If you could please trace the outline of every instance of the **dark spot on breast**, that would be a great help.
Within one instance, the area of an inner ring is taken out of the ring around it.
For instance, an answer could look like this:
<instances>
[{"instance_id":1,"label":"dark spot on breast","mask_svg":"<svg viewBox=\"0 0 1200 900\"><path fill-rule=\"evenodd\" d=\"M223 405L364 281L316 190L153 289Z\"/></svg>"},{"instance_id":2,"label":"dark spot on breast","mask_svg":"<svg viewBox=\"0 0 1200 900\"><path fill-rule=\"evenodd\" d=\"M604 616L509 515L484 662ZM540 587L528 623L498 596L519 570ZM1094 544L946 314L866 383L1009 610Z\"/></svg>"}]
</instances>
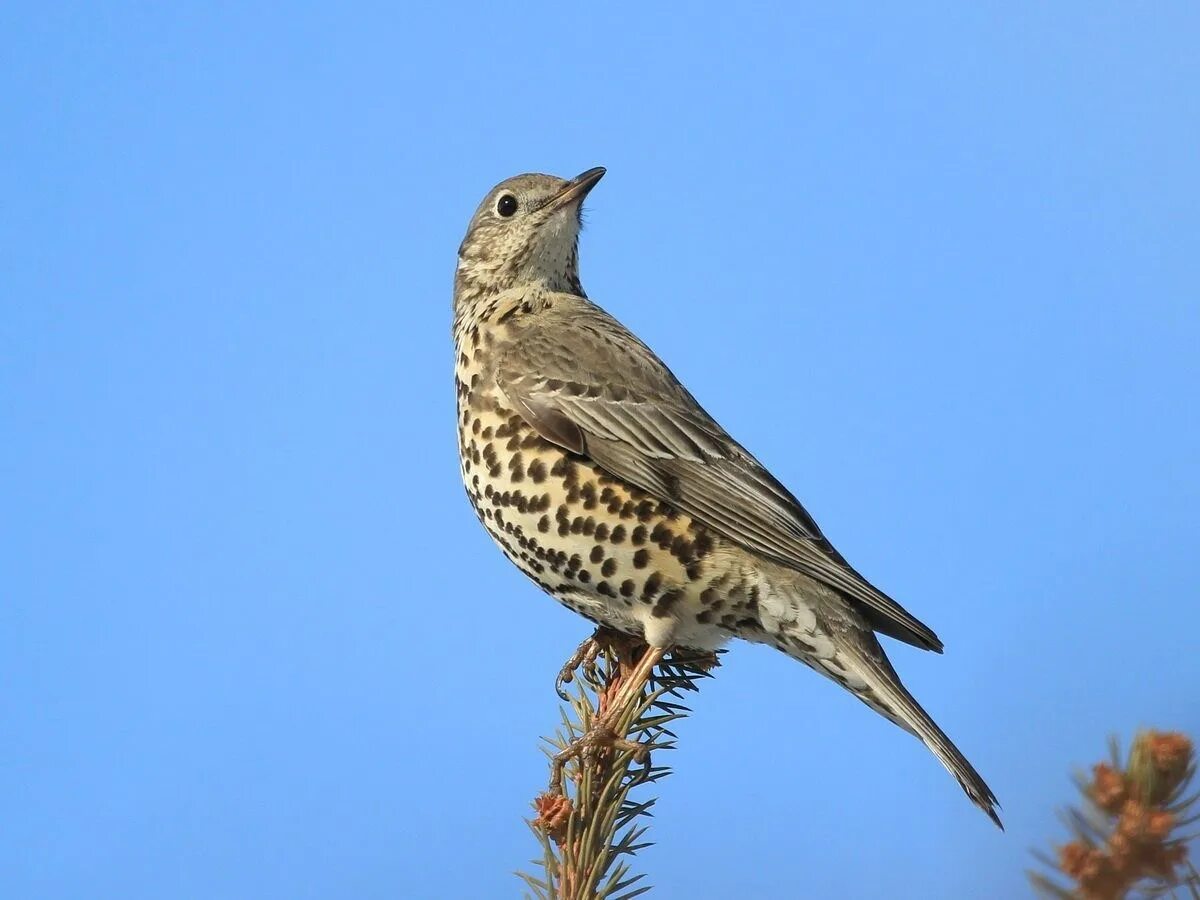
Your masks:
<instances>
[{"instance_id":1,"label":"dark spot on breast","mask_svg":"<svg viewBox=\"0 0 1200 900\"><path fill-rule=\"evenodd\" d=\"M613 529L609 538L612 544L619 544L623 543L626 537L626 529L624 525L617 524Z\"/></svg>"},{"instance_id":2,"label":"dark spot on breast","mask_svg":"<svg viewBox=\"0 0 1200 900\"><path fill-rule=\"evenodd\" d=\"M662 549L666 549L670 546L674 536L672 532L662 522L658 522L654 527L650 534L650 540L658 545Z\"/></svg>"},{"instance_id":3,"label":"dark spot on breast","mask_svg":"<svg viewBox=\"0 0 1200 900\"><path fill-rule=\"evenodd\" d=\"M615 592L607 581L601 581L597 583L596 588L597 592L604 596L613 597L615 596Z\"/></svg>"},{"instance_id":4,"label":"dark spot on breast","mask_svg":"<svg viewBox=\"0 0 1200 900\"><path fill-rule=\"evenodd\" d=\"M648 523L655 513L655 504L649 500L643 500L637 504L635 512L639 521Z\"/></svg>"},{"instance_id":5,"label":"dark spot on breast","mask_svg":"<svg viewBox=\"0 0 1200 900\"><path fill-rule=\"evenodd\" d=\"M694 557L693 544L683 535L679 535L672 540L670 548L673 555L683 564L691 562Z\"/></svg>"},{"instance_id":6,"label":"dark spot on breast","mask_svg":"<svg viewBox=\"0 0 1200 900\"><path fill-rule=\"evenodd\" d=\"M593 563L600 563L604 558L605 552L604 547L600 545L596 545L592 549L589 555L589 561Z\"/></svg>"},{"instance_id":7,"label":"dark spot on breast","mask_svg":"<svg viewBox=\"0 0 1200 900\"><path fill-rule=\"evenodd\" d=\"M641 596L645 600L649 600L657 594L661 587L662 578L658 572L653 572L648 576L643 588Z\"/></svg>"},{"instance_id":8,"label":"dark spot on breast","mask_svg":"<svg viewBox=\"0 0 1200 900\"><path fill-rule=\"evenodd\" d=\"M672 608L682 596L682 591L678 590L667 590L659 597L651 611L652 617L661 618L668 616Z\"/></svg>"},{"instance_id":9,"label":"dark spot on breast","mask_svg":"<svg viewBox=\"0 0 1200 900\"><path fill-rule=\"evenodd\" d=\"M526 471L529 477L534 484L540 484L545 480L547 473L545 463L540 459L534 459L529 464Z\"/></svg>"},{"instance_id":10,"label":"dark spot on breast","mask_svg":"<svg viewBox=\"0 0 1200 900\"><path fill-rule=\"evenodd\" d=\"M656 505L656 513L665 517L671 520L678 518L678 514L674 507L665 501L659 501ZM675 490L678 490L677 481L675 483Z\"/></svg>"},{"instance_id":11,"label":"dark spot on breast","mask_svg":"<svg viewBox=\"0 0 1200 900\"><path fill-rule=\"evenodd\" d=\"M631 537L631 541L634 546L640 546L645 543L647 535L647 529L642 525L638 525L632 530Z\"/></svg>"},{"instance_id":12,"label":"dark spot on breast","mask_svg":"<svg viewBox=\"0 0 1200 900\"><path fill-rule=\"evenodd\" d=\"M577 484L579 476L578 466L574 464L570 464L566 469L563 475L563 485L568 488Z\"/></svg>"},{"instance_id":13,"label":"dark spot on breast","mask_svg":"<svg viewBox=\"0 0 1200 900\"><path fill-rule=\"evenodd\" d=\"M597 541L603 541L609 538L609 528L607 524L603 523L600 523L596 525L594 534Z\"/></svg>"},{"instance_id":14,"label":"dark spot on breast","mask_svg":"<svg viewBox=\"0 0 1200 900\"><path fill-rule=\"evenodd\" d=\"M688 565L685 571L689 580L696 581L702 577L703 571L703 564L697 561Z\"/></svg>"},{"instance_id":15,"label":"dark spot on breast","mask_svg":"<svg viewBox=\"0 0 1200 900\"><path fill-rule=\"evenodd\" d=\"M643 548L635 552L632 559L634 567L641 570L647 566L649 558L649 553L647 549Z\"/></svg>"},{"instance_id":16,"label":"dark spot on breast","mask_svg":"<svg viewBox=\"0 0 1200 900\"><path fill-rule=\"evenodd\" d=\"M550 526L550 520L548 516L544 515L538 520L537 527L538 531L542 533L548 533Z\"/></svg>"},{"instance_id":17,"label":"dark spot on breast","mask_svg":"<svg viewBox=\"0 0 1200 900\"><path fill-rule=\"evenodd\" d=\"M625 579L620 586L620 594L624 597L632 597L635 589L635 585L634 581L630 579Z\"/></svg>"},{"instance_id":18,"label":"dark spot on breast","mask_svg":"<svg viewBox=\"0 0 1200 900\"><path fill-rule=\"evenodd\" d=\"M585 569L580 569L575 577L582 583L588 583L591 578L590 572Z\"/></svg>"},{"instance_id":19,"label":"dark spot on breast","mask_svg":"<svg viewBox=\"0 0 1200 900\"><path fill-rule=\"evenodd\" d=\"M601 567L601 575L605 577L610 577L616 572L617 566L616 559L609 557L611 558L605 559Z\"/></svg>"}]
</instances>

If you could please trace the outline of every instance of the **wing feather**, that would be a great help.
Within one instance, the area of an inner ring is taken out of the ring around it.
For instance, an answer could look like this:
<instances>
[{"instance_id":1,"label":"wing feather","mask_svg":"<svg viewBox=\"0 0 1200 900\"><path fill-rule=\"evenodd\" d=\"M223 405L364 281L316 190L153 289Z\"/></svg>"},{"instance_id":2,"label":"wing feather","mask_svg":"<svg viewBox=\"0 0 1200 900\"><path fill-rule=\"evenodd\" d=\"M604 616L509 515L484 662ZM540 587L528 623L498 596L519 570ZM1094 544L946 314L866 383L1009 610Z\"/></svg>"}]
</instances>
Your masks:
<instances>
[{"instance_id":1,"label":"wing feather","mask_svg":"<svg viewBox=\"0 0 1200 900\"><path fill-rule=\"evenodd\" d=\"M931 630L856 572L836 551L795 497L709 416L650 349L599 308L589 304L527 326L499 360L496 371L497 384L520 414L547 440L590 459L619 478L669 502L741 546L817 579L857 603L875 629L919 647L941 651L942 644Z\"/></svg>"}]
</instances>

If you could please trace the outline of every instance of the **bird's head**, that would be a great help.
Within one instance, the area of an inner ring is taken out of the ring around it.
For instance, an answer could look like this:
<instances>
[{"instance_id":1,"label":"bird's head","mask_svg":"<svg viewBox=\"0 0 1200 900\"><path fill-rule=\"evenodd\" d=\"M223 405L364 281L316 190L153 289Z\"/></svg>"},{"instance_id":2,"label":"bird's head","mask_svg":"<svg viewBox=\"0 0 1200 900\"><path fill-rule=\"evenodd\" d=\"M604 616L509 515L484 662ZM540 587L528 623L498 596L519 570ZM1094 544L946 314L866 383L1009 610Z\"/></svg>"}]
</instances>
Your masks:
<instances>
[{"instance_id":1,"label":"bird's head","mask_svg":"<svg viewBox=\"0 0 1200 900\"><path fill-rule=\"evenodd\" d=\"M524 285L540 285L549 290L582 293L578 277L577 249L583 199L605 173L605 168L595 167L570 180L542 174L523 174L505 180L492 189L482 201L472 218L459 250L456 274L456 296L489 294Z\"/></svg>"}]
</instances>

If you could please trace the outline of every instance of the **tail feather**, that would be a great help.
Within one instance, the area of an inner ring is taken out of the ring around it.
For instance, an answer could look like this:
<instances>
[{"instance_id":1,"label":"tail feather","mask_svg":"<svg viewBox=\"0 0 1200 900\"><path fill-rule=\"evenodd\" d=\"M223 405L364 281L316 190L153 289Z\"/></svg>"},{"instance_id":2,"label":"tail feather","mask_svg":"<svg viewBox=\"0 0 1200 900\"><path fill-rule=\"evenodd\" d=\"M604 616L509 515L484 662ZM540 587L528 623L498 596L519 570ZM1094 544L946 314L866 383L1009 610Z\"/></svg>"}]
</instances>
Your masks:
<instances>
[{"instance_id":1,"label":"tail feather","mask_svg":"<svg viewBox=\"0 0 1200 900\"><path fill-rule=\"evenodd\" d=\"M854 691L866 704L920 739L956 779L969 798L1003 831L1003 825L996 811L999 804L995 796L983 779L948 737L905 688L875 639L872 635L866 646L839 646L850 662L854 673L866 683L866 691Z\"/></svg>"}]
</instances>

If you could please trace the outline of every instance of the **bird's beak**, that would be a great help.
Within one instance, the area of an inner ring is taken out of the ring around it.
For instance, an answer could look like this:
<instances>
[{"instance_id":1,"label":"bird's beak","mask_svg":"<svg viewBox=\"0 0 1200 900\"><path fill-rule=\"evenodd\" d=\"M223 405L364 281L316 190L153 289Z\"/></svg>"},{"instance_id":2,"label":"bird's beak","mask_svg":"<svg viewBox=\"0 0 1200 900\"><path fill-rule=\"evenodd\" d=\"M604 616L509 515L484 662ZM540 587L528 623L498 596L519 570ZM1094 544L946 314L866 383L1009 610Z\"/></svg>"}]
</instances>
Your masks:
<instances>
[{"instance_id":1,"label":"bird's beak","mask_svg":"<svg viewBox=\"0 0 1200 900\"><path fill-rule=\"evenodd\" d=\"M605 167L594 167L580 174L570 181L563 189L548 200L545 205L545 209L554 210L572 203L580 202L600 180L606 172Z\"/></svg>"}]
</instances>

